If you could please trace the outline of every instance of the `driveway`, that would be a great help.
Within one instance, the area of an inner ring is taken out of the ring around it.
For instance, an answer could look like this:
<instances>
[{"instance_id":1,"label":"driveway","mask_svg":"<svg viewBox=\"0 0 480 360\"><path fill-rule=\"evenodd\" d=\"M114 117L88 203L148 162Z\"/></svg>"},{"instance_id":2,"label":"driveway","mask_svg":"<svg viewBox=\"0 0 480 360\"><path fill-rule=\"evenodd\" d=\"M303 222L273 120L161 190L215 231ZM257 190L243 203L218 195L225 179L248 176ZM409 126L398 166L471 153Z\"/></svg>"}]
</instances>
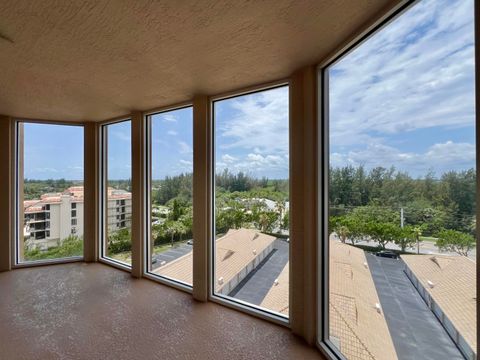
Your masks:
<instances>
[{"instance_id":1,"label":"driveway","mask_svg":"<svg viewBox=\"0 0 480 360\"><path fill-rule=\"evenodd\" d=\"M156 263L152 264L152 268L153 270L160 267L163 260L167 263L176 259L192 251L194 246L186 244L183 244L176 247L174 247L154 256L153 254L152 258L157 259Z\"/></svg>"},{"instance_id":2,"label":"driveway","mask_svg":"<svg viewBox=\"0 0 480 360\"><path fill-rule=\"evenodd\" d=\"M438 360L465 360L438 320L427 306L403 271L404 267L403 261L375 256L369 253L365 253L387 323L399 360L427 359Z\"/></svg>"}]
</instances>

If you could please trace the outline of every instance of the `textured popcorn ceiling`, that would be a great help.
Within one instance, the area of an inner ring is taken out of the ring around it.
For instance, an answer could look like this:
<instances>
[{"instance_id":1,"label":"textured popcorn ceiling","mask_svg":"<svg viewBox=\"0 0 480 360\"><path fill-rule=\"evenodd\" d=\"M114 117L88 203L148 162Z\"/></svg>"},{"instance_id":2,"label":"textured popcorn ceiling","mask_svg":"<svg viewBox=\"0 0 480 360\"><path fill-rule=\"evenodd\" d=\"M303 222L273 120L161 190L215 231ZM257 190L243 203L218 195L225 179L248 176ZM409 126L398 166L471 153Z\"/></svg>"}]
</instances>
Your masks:
<instances>
[{"instance_id":1,"label":"textured popcorn ceiling","mask_svg":"<svg viewBox=\"0 0 480 360\"><path fill-rule=\"evenodd\" d=\"M286 77L297 68L320 61L364 25L399 2L395 0L270 0L263 1L233 0L196 1L190 0L163 1L131 0L105 1L1 0L0 6L0 114L20 117L59 120L102 120L125 114L133 110L145 110L189 100L197 93L212 95L239 88Z\"/></svg>"}]
</instances>

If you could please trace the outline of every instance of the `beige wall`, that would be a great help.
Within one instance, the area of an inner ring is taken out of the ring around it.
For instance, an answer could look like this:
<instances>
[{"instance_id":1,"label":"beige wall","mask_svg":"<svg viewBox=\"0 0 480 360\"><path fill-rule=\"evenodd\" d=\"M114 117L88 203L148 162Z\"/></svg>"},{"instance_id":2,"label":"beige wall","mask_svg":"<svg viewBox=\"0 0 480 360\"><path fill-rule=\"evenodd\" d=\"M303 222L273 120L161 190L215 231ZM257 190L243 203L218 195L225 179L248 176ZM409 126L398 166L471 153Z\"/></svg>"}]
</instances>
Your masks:
<instances>
[{"instance_id":1,"label":"beige wall","mask_svg":"<svg viewBox=\"0 0 480 360\"><path fill-rule=\"evenodd\" d=\"M0 271L6 271L11 269L11 244L12 234L11 230L12 220L12 196L11 198L12 188L11 167L12 163L11 142L12 122L10 118L5 116L0 116L0 201Z\"/></svg>"}]
</instances>

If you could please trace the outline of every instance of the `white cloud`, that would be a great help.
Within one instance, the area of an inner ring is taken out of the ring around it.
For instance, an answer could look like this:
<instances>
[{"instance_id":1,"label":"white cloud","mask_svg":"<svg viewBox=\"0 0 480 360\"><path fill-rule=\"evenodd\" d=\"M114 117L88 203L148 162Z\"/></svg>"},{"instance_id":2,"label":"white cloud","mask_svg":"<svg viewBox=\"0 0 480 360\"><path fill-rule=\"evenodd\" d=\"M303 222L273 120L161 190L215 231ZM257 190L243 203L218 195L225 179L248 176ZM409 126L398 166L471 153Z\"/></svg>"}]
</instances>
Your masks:
<instances>
[{"instance_id":1,"label":"white cloud","mask_svg":"<svg viewBox=\"0 0 480 360\"><path fill-rule=\"evenodd\" d=\"M183 141L178 141L179 148L179 152L182 154L193 153L193 151L189 144Z\"/></svg>"},{"instance_id":2,"label":"white cloud","mask_svg":"<svg viewBox=\"0 0 480 360\"><path fill-rule=\"evenodd\" d=\"M114 136L118 139L122 141L129 142L131 142L131 135L128 133L117 130L113 132Z\"/></svg>"},{"instance_id":3,"label":"white cloud","mask_svg":"<svg viewBox=\"0 0 480 360\"><path fill-rule=\"evenodd\" d=\"M191 167L193 165L192 161L189 161L181 159L178 161L183 165L185 165Z\"/></svg>"},{"instance_id":4,"label":"white cloud","mask_svg":"<svg viewBox=\"0 0 480 360\"><path fill-rule=\"evenodd\" d=\"M42 173L50 173L48 172L54 173L58 173L59 171L58 169L50 167L38 167L33 169L29 172L33 173L37 173L35 172Z\"/></svg>"},{"instance_id":5,"label":"white cloud","mask_svg":"<svg viewBox=\"0 0 480 360\"><path fill-rule=\"evenodd\" d=\"M225 154L221 157L223 162L227 164L231 164L238 160L237 158L228 154Z\"/></svg>"},{"instance_id":6,"label":"white cloud","mask_svg":"<svg viewBox=\"0 0 480 360\"><path fill-rule=\"evenodd\" d=\"M173 130L169 130L167 133L168 135L175 136L178 134L177 132Z\"/></svg>"},{"instance_id":7,"label":"white cloud","mask_svg":"<svg viewBox=\"0 0 480 360\"><path fill-rule=\"evenodd\" d=\"M332 142L346 145L370 140L372 131L380 134L391 134L438 126L460 127L472 125L474 113L474 57L472 17L468 12L473 10L470 1L463 1L455 3L435 0L421 2L396 21L381 30L369 40L334 66L330 84L331 128Z\"/></svg>"},{"instance_id":8,"label":"white cloud","mask_svg":"<svg viewBox=\"0 0 480 360\"><path fill-rule=\"evenodd\" d=\"M239 172L241 171L252 175L269 176L270 173L274 177L284 177L288 172L288 158L277 155L265 155L253 153L248 153L248 154L240 158L229 156L231 155L226 154L222 156L221 161L216 161L216 168L217 172L221 171L224 169L228 169L234 172Z\"/></svg>"},{"instance_id":9,"label":"white cloud","mask_svg":"<svg viewBox=\"0 0 480 360\"><path fill-rule=\"evenodd\" d=\"M422 159L427 158L437 162L438 168L445 168L446 164L454 165L453 157L461 161L460 154L454 154L449 151L470 151L472 144L448 142L431 146L431 153L417 154L392 147L392 136L399 134L408 137L411 132L422 129L435 129L430 136L425 136L426 145L438 142L434 137L440 131L446 132L474 126L474 72L473 1L425 0L417 4L396 20L385 27L333 66L330 75L330 143L334 152L331 156L332 163L364 162L369 163L382 159L383 165L408 164L413 167L423 166ZM473 167L474 158L468 154L464 154L462 164L466 164L466 158Z\"/></svg>"},{"instance_id":10,"label":"white cloud","mask_svg":"<svg viewBox=\"0 0 480 360\"><path fill-rule=\"evenodd\" d=\"M163 114L162 113L161 118L164 122L177 122L177 118L172 114Z\"/></svg>"},{"instance_id":11,"label":"white cloud","mask_svg":"<svg viewBox=\"0 0 480 360\"><path fill-rule=\"evenodd\" d=\"M429 169L433 169L438 175L449 170L458 170L469 168L475 160L475 145L468 143L457 143L450 141L443 143L438 143L431 146L423 153L403 152L394 147L380 144L376 144L368 145L366 148L346 153L332 153L330 157L330 162L332 166L340 166L349 165L356 166L363 165L367 168L371 168L379 166L386 167L394 166L398 169L404 171L408 170L413 176L421 176L426 174Z\"/></svg>"},{"instance_id":12,"label":"white cloud","mask_svg":"<svg viewBox=\"0 0 480 360\"><path fill-rule=\"evenodd\" d=\"M225 114L217 117L217 124L220 136L224 142L221 148L226 149L236 148L258 153L265 153L267 152L284 154L288 152L288 123L289 119L288 96L288 88L282 87L228 100L233 111L233 115L227 118Z\"/></svg>"}]
</instances>

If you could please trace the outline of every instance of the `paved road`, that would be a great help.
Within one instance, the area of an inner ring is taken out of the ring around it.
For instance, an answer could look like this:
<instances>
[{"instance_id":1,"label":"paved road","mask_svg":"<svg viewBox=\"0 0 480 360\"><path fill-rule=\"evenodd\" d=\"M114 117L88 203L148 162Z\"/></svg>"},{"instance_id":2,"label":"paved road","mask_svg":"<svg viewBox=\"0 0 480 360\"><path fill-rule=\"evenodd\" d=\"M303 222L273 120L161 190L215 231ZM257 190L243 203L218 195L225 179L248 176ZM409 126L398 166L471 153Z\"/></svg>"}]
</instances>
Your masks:
<instances>
[{"instance_id":1,"label":"paved road","mask_svg":"<svg viewBox=\"0 0 480 360\"><path fill-rule=\"evenodd\" d=\"M230 292L229 296L251 303L259 306L272 286L274 281L279 275L288 261L289 257L289 244L282 240L276 240L275 249L261 262L257 268L250 273L241 283Z\"/></svg>"},{"instance_id":2,"label":"paved road","mask_svg":"<svg viewBox=\"0 0 480 360\"><path fill-rule=\"evenodd\" d=\"M156 258L157 262L151 266L155 269L161 266L162 261L165 261L167 263L176 259L186 254L191 251L192 251L193 247L192 245L184 244L174 247L154 256L153 254L152 258Z\"/></svg>"},{"instance_id":3,"label":"paved road","mask_svg":"<svg viewBox=\"0 0 480 360\"><path fill-rule=\"evenodd\" d=\"M449 252L439 251L435 244L431 241L422 241L420 244L420 254L440 254L445 255L458 256L458 254L453 252ZM374 241L360 241L355 244L375 247L378 244ZM399 246L393 243L388 243L386 246L387 249L400 250ZM469 252L468 257L475 261L476 261L476 256L475 249L473 249ZM417 249L415 245L413 248L407 249L407 251L411 252L416 253Z\"/></svg>"},{"instance_id":4,"label":"paved road","mask_svg":"<svg viewBox=\"0 0 480 360\"><path fill-rule=\"evenodd\" d=\"M367 259L387 322L399 360L421 359L444 360L465 360L438 320L427 306L403 271L404 267L404 261L378 257L366 252Z\"/></svg>"}]
</instances>

